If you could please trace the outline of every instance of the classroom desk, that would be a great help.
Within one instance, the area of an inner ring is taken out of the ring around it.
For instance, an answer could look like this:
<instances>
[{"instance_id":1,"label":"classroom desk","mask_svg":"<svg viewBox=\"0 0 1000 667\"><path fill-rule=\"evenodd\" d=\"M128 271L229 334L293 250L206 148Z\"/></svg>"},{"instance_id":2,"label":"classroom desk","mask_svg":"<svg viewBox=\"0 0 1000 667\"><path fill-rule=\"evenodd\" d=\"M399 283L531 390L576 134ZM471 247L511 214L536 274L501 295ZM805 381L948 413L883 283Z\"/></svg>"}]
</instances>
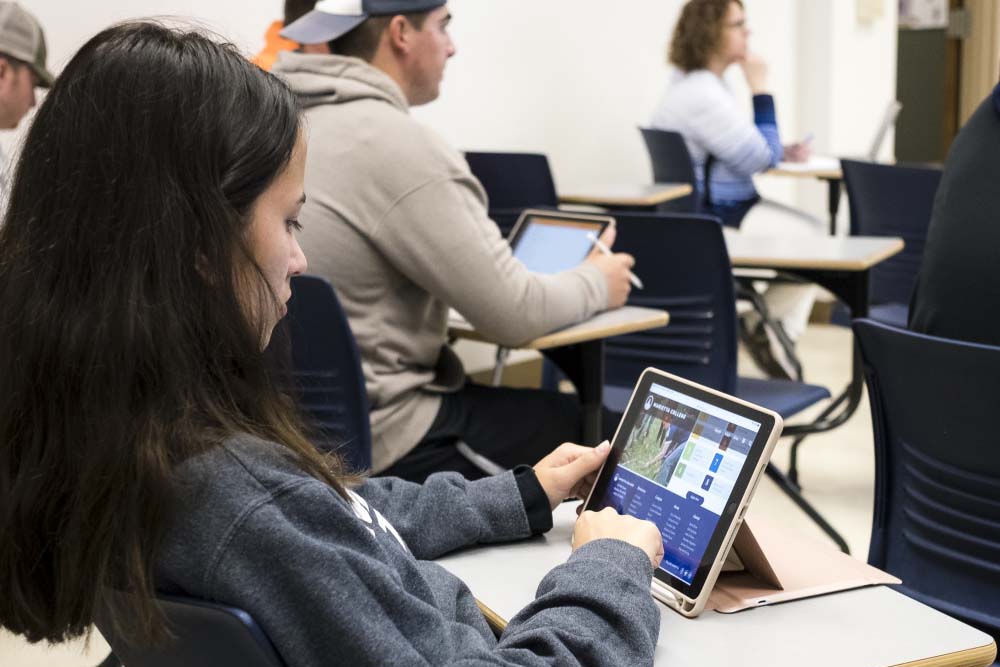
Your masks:
<instances>
[{"instance_id":1,"label":"classroom desk","mask_svg":"<svg viewBox=\"0 0 1000 667\"><path fill-rule=\"evenodd\" d=\"M627 306L601 313L585 321L542 336L519 346L526 349L545 350L547 354L567 375L577 388L583 410L583 443L594 444L600 441L602 432L601 422L604 375L604 339L611 337L666 326L670 318L666 311L639 307ZM488 342L492 342L473 328L463 317L451 317L449 321L449 337Z\"/></svg>"},{"instance_id":2,"label":"classroom desk","mask_svg":"<svg viewBox=\"0 0 1000 667\"><path fill-rule=\"evenodd\" d=\"M693 192L692 185L684 183L656 183L643 185L610 185L598 186L584 193L570 194L559 195L560 204L588 205L614 209L653 209L660 204L687 196Z\"/></svg>"},{"instance_id":3,"label":"classroom desk","mask_svg":"<svg viewBox=\"0 0 1000 667\"><path fill-rule=\"evenodd\" d=\"M990 636L881 585L728 614L707 611L695 619L687 619L660 604L661 628L653 664L665 667L697 666L798 667L908 666L913 667L984 667L992 663L997 649ZM554 528L547 534L522 542L467 550L438 559L438 563L467 583L493 624L510 618L533 599L539 582L549 570L568 559L576 503L563 503L554 514Z\"/></svg>"},{"instance_id":4,"label":"classroom desk","mask_svg":"<svg viewBox=\"0 0 1000 667\"><path fill-rule=\"evenodd\" d=\"M818 179L828 182L828 210L830 218L830 236L836 235L836 223L840 202L843 176L839 159L825 156L813 156L809 161L802 163L781 162L774 168L765 173L781 177Z\"/></svg>"},{"instance_id":5,"label":"classroom desk","mask_svg":"<svg viewBox=\"0 0 1000 667\"><path fill-rule=\"evenodd\" d=\"M750 235L727 229L723 231L733 267L776 270L782 276L817 284L829 290L845 303L854 318L867 316L869 307L869 274L872 267L900 252L904 246L902 239L887 237L791 237L764 235ZM839 426L852 416L860 403L863 392L864 380L860 359L856 350L852 350L852 374L850 382L813 423L785 425L783 434L797 436L792 446L788 476L783 474L771 463L767 470L768 476L846 552L847 544L836 531L802 496L797 477L797 455L799 446L806 435L830 430ZM831 417L841 406L845 407L835 417Z\"/></svg>"}]
</instances>

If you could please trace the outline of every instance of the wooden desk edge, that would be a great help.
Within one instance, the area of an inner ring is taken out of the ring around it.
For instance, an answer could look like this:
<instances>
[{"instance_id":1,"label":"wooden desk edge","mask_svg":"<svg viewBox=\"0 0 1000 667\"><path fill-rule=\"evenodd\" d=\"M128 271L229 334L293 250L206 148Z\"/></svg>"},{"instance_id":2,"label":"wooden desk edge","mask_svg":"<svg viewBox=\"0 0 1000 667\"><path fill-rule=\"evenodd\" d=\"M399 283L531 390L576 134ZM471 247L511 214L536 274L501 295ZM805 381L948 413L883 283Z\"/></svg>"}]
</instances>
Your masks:
<instances>
[{"instance_id":1,"label":"wooden desk edge","mask_svg":"<svg viewBox=\"0 0 1000 667\"><path fill-rule=\"evenodd\" d=\"M843 180L843 175L841 170L824 170L820 169L816 170L788 170L776 168L767 171L765 174L785 177L808 178L827 180Z\"/></svg>"},{"instance_id":2,"label":"wooden desk edge","mask_svg":"<svg viewBox=\"0 0 1000 667\"><path fill-rule=\"evenodd\" d=\"M888 247L882 252L872 258L868 259L872 260L871 267L901 252L905 246L905 242L900 238L896 238L895 242L892 246Z\"/></svg>"},{"instance_id":3,"label":"wooden desk edge","mask_svg":"<svg viewBox=\"0 0 1000 667\"><path fill-rule=\"evenodd\" d=\"M665 311L660 311L641 320L637 320L624 323L613 323L601 328L590 328L577 331L558 331L547 334L516 347L518 349L542 350L642 331L657 327L666 326L669 322L669 314ZM495 344L496 343L473 329L449 329L449 335L461 339Z\"/></svg>"},{"instance_id":4,"label":"wooden desk edge","mask_svg":"<svg viewBox=\"0 0 1000 667\"><path fill-rule=\"evenodd\" d=\"M653 206L689 195L694 191L690 184L678 184L667 188L661 193L644 197L602 197L594 195L568 194L559 196L560 203L569 204L627 206Z\"/></svg>"},{"instance_id":5,"label":"wooden desk edge","mask_svg":"<svg viewBox=\"0 0 1000 667\"><path fill-rule=\"evenodd\" d=\"M503 632L508 624L506 620L477 598L476 601L478 607L494 634L498 636Z\"/></svg>"},{"instance_id":6,"label":"wooden desk edge","mask_svg":"<svg viewBox=\"0 0 1000 667\"><path fill-rule=\"evenodd\" d=\"M986 645L910 662L897 664L891 667L988 667L993 664L997 654L996 643L992 641ZM480 600L476 599L477 605L491 629L498 637L507 627L507 621Z\"/></svg>"},{"instance_id":7,"label":"wooden desk edge","mask_svg":"<svg viewBox=\"0 0 1000 667\"><path fill-rule=\"evenodd\" d=\"M996 643L992 641L988 644L983 646L901 664L892 667L987 667L993 664L997 653Z\"/></svg>"},{"instance_id":8,"label":"wooden desk edge","mask_svg":"<svg viewBox=\"0 0 1000 667\"><path fill-rule=\"evenodd\" d=\"M903 239L894 239L894 243L884 249L861 260L813 260L799 261L791 259L787 260L778 260L766 258L744 258L734 255L731 260L734 267L743 268L765 268L777 270L785 269L851 271L865 271L902 251L904 247Z\"/></svg>"},{"instance_id":9,"label":"wooden desk edge","mask_svg":"<svg viewBox=\"0 0 1000 667\"><path fill-rule=\"evenodd\" d=\"M522 347L526 349L542 350L595 340L642 331L658 327L666 326L669 322L669 314L665 311L660 311L641 320L636 320L624 323L612 323L600 328L592 328L575 331L557 331L540 337L531 341Z\"/></svg>"}]
</instances>

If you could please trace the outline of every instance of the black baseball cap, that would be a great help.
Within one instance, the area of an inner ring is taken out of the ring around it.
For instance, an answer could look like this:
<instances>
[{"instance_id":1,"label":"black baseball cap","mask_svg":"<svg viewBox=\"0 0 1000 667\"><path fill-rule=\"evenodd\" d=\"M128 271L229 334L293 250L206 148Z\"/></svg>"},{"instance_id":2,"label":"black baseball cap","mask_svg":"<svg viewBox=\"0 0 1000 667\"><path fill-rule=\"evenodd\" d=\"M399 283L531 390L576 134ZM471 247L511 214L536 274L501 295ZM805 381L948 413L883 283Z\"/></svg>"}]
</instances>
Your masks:
<instances>
[{"instance_id":1,"label":"black baseball cap","mask_svg":"<svg viewBox=\"0 0 1000 667\"><path fill-rule=\"evenodd\" d=\"M354 29L370 17L430 11L446 4L446 0L322 0L316 4L315 9L284 28L280 33L282 37L303 44L325 43L336 39Z\"/></svg>"}]
</instances>

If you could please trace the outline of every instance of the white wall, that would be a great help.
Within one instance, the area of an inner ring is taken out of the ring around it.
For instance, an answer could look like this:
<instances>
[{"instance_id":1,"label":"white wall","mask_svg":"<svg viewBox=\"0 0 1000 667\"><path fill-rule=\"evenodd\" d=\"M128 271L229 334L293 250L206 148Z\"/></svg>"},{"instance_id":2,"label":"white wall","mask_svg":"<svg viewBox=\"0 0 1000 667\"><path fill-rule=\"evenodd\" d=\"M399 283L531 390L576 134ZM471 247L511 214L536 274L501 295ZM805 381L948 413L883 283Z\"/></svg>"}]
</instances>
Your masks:
<instances>
[{"instance_id":1,"label":"white wall","mask_svg":"<svg viewBox=\"0 0 1000 667\"><path fill-rule=\"evenodd\" d=\"M683 0L630 0L625 6L590 0L450 0L454 17L452 33L459 52L449 65L441 99L414 114L443 132L454 145L467 149L530 150L548 153L560 190L578 189L594 183L649 181L650 169L637 127L646 123L667 79L666 48ZM773 85L779 101L779 113L794 135L795 109L793 92L795 68L791 55L796 41L793 21L795 0L748 0L748 18L754 34L752 46L771 63ZM729 78L745 92L746 86L737 74ZM628 11L608 11L608 6L627 7Z\"/></svg>"},{"instance_id":2,"label":"white wall","mask_svg":"<svg viewBox=\"0 0 1000 667\"><path fill-rule=\"evenodd\" d=\"M450 0L458 55L449 63L441 99L414 112L448 138L458 149L537 150L550 155L558 186L565 191L596 183L649 181L649 165L636 127L645 123L666 82L665 48L683 0L630 0L613 4L602 0ZM813 131L819 150L846 153L864 150L883 107L895 92L895 2L887 0L884 18L863 27L855 21L856 0L746 0L752 48L769 61L783 137L789 142ZM128 18L153 15L191 16L250 52L260 48L264 27L281 13L281 0L101 0L74 4L64 0L22 0L46 27L52 68L57 71L84 41L106 25ZM799 184L763 177L758 184L767 196L804 206L822 215L825 208L825 190L817 184ZM745 84L737 71L727 76L739 93L746 96Z\"/></svg>"},{"instance_id":3,"label":"white wall","mask_svg":"<svg viewBox=\"0 0 1000 667\"><path fill-rule=\"evenodd\" d=\"M90 2L75 2L68 0L19 0L21 4L36 16L45 30L50 71L57 74L80 47L100 30L123 20L145 17L181 17L216 32L236 44L246 53L254 53L263 46L263 34L269 22L281 18L283 0L151 0L94 0ZM30 113L15 131L0 132L0 145L8 156L12 156L32 118ZM44 97L42 93L38 95L39 104Z\"/></svg>"},{"instance_id":4,"label":"white wall","mask_svg":"<svg viewBox=\"0 0 1000 667\"><path fill-rule=\"evenodd\" d=\"M881 16L870 22L858 21L856 0L812 0L798 4L797 30L800 44L795 55L800 65L796 80L796 98L799 123L803 131L815 133L814 149L820 153L839 156L858 156L866 153L887 105L896 98L897 6L896 0L875 0L882 3ZM813 181L798 184L794 204L826 219L827 189L825 184ZM888 160L893 154L893 135L890 131L883 145L880 157ZM847 199L841 202L840 229L846 229Z\"/></svg>"},{"instance_id":5,"label":"white wall","mask_svg":"<svg viewBox=\"0 0 1000 667\"><path fill-rule=\"evenodd\" d=\"M45 29L51 69L58 71L85 41L102 29L116 22L132 18L155 16L190 17L212 30L221 34L247 52L256 52L263 44L263 33L268 23L281 17L282 0L92 0L88 2L75 2L68 0L19 0L27 9L35 14Z\"/></svg>"}]
</instances>

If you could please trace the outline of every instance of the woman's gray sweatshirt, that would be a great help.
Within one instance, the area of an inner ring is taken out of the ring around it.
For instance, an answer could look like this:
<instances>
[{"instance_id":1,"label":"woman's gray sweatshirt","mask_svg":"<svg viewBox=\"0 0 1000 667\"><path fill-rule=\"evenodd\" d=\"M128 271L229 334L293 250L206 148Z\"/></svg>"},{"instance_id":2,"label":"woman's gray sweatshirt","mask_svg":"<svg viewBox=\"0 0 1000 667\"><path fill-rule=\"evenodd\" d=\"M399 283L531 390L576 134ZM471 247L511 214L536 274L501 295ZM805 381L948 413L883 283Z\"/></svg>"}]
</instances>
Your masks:
<instances>
[{"instance_id":1,"label":"woman's gray sweatshirt","mask_svg":"<svg viewBox=\"0 0 1000 667\"><path fill-rule=\"evenodd\" d=\"M352 491L350 504L324 483L301 471L282 447L251 437L230 440L178 467L179 504L157 563L157 587L163 592L181 594L243 608L255 618L289 667L346 665L582 665L602 667L652 665L660 615L649 592L652 568L643 551L620 540L599 540L583 546L542 580L535 600L511 620L499 641L493 636L466 585L429 559L461 547L528 537L530 524L513 473L471 482L454 473L439 473L418 485L391 478L369 479Z\"/></svg>"}]
</instances>

